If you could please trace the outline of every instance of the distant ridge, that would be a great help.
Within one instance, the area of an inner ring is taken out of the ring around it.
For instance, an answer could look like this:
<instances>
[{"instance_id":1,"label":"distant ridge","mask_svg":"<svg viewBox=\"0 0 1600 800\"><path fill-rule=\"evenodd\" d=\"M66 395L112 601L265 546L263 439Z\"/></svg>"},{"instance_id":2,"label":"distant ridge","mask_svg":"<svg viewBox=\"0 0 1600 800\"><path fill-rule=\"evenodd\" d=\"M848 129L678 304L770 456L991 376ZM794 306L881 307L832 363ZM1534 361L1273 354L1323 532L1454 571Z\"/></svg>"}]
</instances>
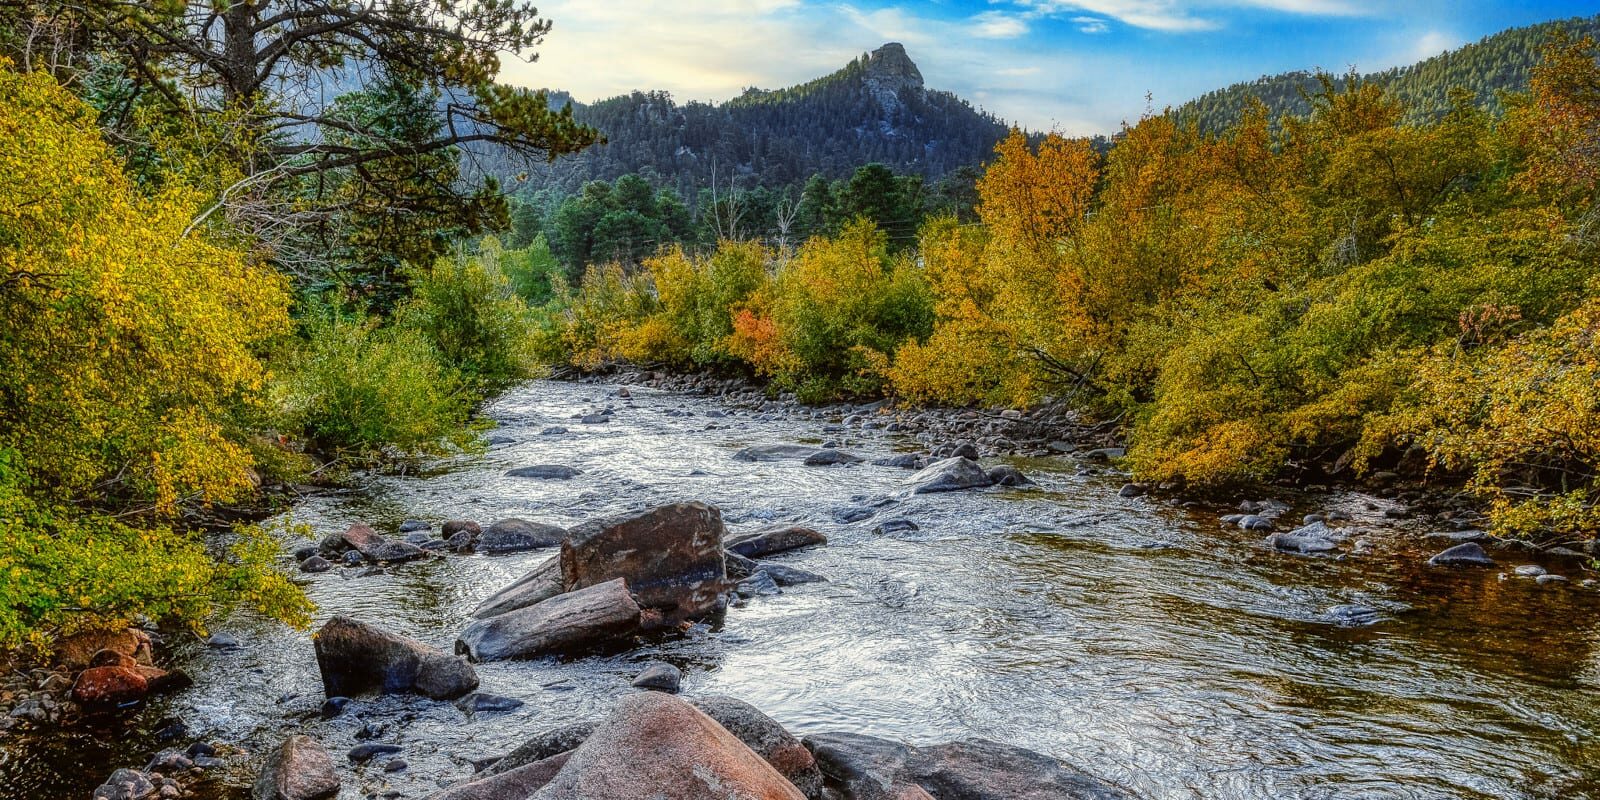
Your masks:
<instances>
[{"instance_id":1,"label":"distant ridge","mask_svg":"<svg viewBox=\"0 0 1600 800\"><path fill-rule=\"evenodd\" d=\"M576 119L604 131L610 143L536 171L529 184L570 194L591 180L610 180L636 171L691 198L699 188L709 186L714 168L722 183L736 175L740 186L798 186L814 173L841 179L865 163L880 162L900 172L936 179L958 168L978 164L992 154L993 146L1008 133L1008 125L948 92L928 89L916 64L901 44L891 42L846 64L841 70L803 84L776 90L749 89L724 103L677 102L667 92L636 92L590 104L578 103L565 93L551 92L555 103L572 102ZM478 154L476 167L504 179L526 170L525 164L497 164L492 154Z\"/></svg>"},{"instance_id":2,"label":"distant ridge","mask_svg":"<svg viewBox=\"0 0 1600 800\"><path fill-rule=\"evenodd\" d=\"M1448 110L1448 92L1457 86L1472 91L1481 107L1499 111L1498 91L1522 91L1527 89L1532 68L1538 63L1543 45L1556 30L1565 29L1575 36L1594 35L1600 38L1600 15L1509 29L1412 65L1366 74L1363 78L1381 84L1406 104L1418 121L1435 118ZM1311 109L1302 92L1314 91L1318 84L1312 72L1296 71L1261 78L1209 92L1174 109L1181 119L1195 120L1204 132L1219 132L1238 121L1252 98L1261 98L1274 118L1284 115L1305 116Z\"/></svg>"}]
</instances>

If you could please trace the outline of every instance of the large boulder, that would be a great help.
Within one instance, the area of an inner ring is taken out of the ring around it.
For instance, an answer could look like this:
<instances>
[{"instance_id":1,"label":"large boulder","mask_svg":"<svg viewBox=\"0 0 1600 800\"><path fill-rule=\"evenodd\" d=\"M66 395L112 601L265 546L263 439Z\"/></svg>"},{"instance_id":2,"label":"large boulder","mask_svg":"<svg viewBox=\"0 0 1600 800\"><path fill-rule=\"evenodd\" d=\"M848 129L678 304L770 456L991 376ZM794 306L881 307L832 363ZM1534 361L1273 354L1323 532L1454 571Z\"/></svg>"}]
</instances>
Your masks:
<instances>
[{"instance_id":1,"label":"large boulder","mask_svg":"<svg viewBox=\"0 0 1600 800\"><path fill-rule=\"evenodd\" d=\"M827 733L804 737L803 744L813 755L828 784L838 790L845 800L919 800L926 794L910 776L909 765L915 755L914 748L902 743L856 733Z\"/></svg>"},{"instance_id":2,"label":"large boulder","mask_svg":"<svg viewBox=\"0 0 1600 800\"><path fill-rule=\"evenodd\" d=\"M736 452L733 457L736 460L751 462L767 462L791 460L798 460L802 461L818 453L821 448L799 445L783 444L749 446Z\"/></svg>"},{"instance_id":3,"label":"large boulder","mask_svg":"<svg viewBox=\"0 0 1600 800\"><path fill-rule=\"evenodd\" d=\"M826 536L812 529L795 525L778 524L743 533L728 535L724 541L725 550L747 558L758 558L795 549L828 543Z\"/></svg>"},{"instance_id":4,"label":"large boulder","mask_svg":"<svg viewBox=\"0 0 1600 800\"><path fill-rule=\"evenodd\" d=\"M481 534L476 545L478 550L492 554L516 552L559 545L568 536L565 529L552 525L532 522L517 518L510 518L495 522Z\"/></svg>"},{"instance_id":5,"label":"large boulder","mask_svg":"<svg viewBox=\"0 0 1600 800\"><path fill-rule=\"evenodd\" d=\"M534 605L562 593L562 580L559 554L546 560L515 582L485 599L473 612L474 618L483 619Z\"/></svg>"},{"instance_id":6,"label":"large boulder","mask_svg":"<svg viewBox=\"0 0 1600 800\"><path fill-rule=\"evenodd\" d=\"M336 796L340 789L340 779L335 771L333 759L322 745L310 737L302 735L292 735L268 758L253 788L252 796L254 800L322 800Z\"/></svg>"},{"instance_id":7,"label":"large boulder","mask_svg":"<svg viewBox=\"0 0 1600 800\"><path fill-rule=\"evenodd\" d=\"M958 456L935 462L908 478L906 482L912 494L924 494L986 487L993 484L993 480L983 468L974 460Z\"/></svg>"},{"instance_id":8,"label":"large boulder","mask_svg":"<svg viewBox=\"0 0 1600 800\"><path fill-rule=\"evenodd\" d=\"M689 699L691 704L718 723L766 761L807 797L816 800L823 796L823 776L811 752L794 736L773 719L749 704L731 697L712 695Z\"/></svg>"},{"instance_id":9,"label":"large boulder","mask_svg":"<svg viewBox=\"0 0 1600 800\"><path fill-rule=\"evenodd\" d=\"M804 800L804 796L778 771L718 723L680 698L656 692L644 692L622 698L614 711L570 757L564 767L529 800L637 800L644 797L665 800L733 800Z\"/></svg>"},{"instance_id":10,"label":"large boulder","mask_svg":"<svg viewBox=\"0 0 1600 800\"><path fill-rule=\"evenodd\" d=\"M347 617L337 616L329 620L312 638L327 697L349 697L372 691L383 693L418 693L434 699L454 699L476 689L479 682L474 668L460 657L444 653L415 640L391 633Z\"/></svg>"},{"instance_id":11,"label":"large boulder","mask_svg":"<svg viewBox=\"0 0 1600 800\"><path fill-rule=\"evenodd\" d=\"M549 782L565 765L570 757L571 752L561 752L538 761L500 772L487 774L428 796L427 800L525 800Z\"/></svg>"},{"instance_id":12,"label":"large boulder","mask_svg":"<svg viewBox=\"0 0 1600 800\"><path fill-rule=\"evenodd\" d=\"M478 620L467 627L456 641L456 651L477 662L573 653L620 640L638 633L641 628L641 610L622 578L556 596L537 604Z\"/></svg>"},{"instance_id":13,"label":"large boulder","mask_svg":"<svg viewBox=\"0 0 1600 800\"><path fill-rule=\"evenodd\" d=\"M722 546L725 530L719 509L699 502L666 505L641 513L591 521L573 528L561 548L562 589L569 592L623 578L640 606L659 612L662 624L671 625L686 620L703 618L723 611L725 604L726 577Z\"/></svg>"},{"instance_id":14,"label":"large boulder","mask_svg":"<svg viewBox=\"0 0 1600 800\"><path fill-rule=\"evenodd\" d=\"M1028 750L981 739L970 739L919 749L912 765L915 781L937 799L960 798L964 800L1132 800L1133 796L1125 790L1096 778L1054 758Z\"/></svg>"},{"instance_id":15,"label":"large boulder","mask_svg":"<svg viewBox=\"0 0 1600 800\"><path fill-rule=\"evenodd\" d=\"M1024 749L977 738L924 748L855 733L829 733L810 736L805 739L830 785L838 789L846 800L910 800L924 792L940 800L1132 800L1133 794L1056 759Z\"/></svg>"}]
</instances>

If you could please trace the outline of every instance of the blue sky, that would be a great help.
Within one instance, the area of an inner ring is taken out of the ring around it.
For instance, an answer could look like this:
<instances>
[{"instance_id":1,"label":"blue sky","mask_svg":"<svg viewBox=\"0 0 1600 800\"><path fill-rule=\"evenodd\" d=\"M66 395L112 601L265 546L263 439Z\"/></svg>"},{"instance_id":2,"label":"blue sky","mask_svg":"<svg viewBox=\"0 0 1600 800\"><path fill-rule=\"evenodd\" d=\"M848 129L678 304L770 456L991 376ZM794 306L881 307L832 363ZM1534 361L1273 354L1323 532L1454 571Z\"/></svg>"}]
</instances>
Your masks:
<instances>
[{"instance_id":1,"label":"blue sky","mask_svg":"<svg viewBox=\"0 0 1600 800\"><path fill-rule=\"evenodd\" d=\"M1292 69L1373 70L1413 62L1509 27L1600 12L1597 2L1509 2L1500 0L971 0L812 2L804 0L543 0L539 10L556 24L536 63L507 62L503 76L511 83L567 89L587 101L640 89L665 89L681 100L724 100L747 87L778 88L829 73L856 55L891 40L904 43L931 87L950 90L1007 119L1034 129L1076 134L1109 133L1147 108L1177 104L1218 86Z\"/></svg>"}]
</instances>

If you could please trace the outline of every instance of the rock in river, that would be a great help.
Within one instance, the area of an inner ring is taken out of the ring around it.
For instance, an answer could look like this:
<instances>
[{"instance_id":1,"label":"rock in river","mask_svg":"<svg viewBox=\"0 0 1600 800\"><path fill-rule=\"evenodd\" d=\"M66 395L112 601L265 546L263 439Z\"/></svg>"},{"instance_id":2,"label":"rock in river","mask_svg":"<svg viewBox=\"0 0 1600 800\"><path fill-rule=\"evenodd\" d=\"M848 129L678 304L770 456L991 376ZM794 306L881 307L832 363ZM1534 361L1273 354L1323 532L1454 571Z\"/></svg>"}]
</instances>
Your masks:
<instances>
[{"instance_id":1,"label":"rock in river","mask_svg":"<svg viewBox=\"0 0 1600 800\"><path fill-rule=\"evenodd\" d=\"M792 460L804 460L819 452L819 448L800 445L780 444L773 445L760 445L743 448L732 456L736 460L751 462L766 462Z\"/></svg>"},{"instance_id":2,"label":"rock in river","mask_svg":"<svg viewBox=\"0 0 1600 800\"><path fill-rule=\"evenodd\" d=\"M632 687L675 694L679 691L682 680L682 673L679 668L671 664L663 662L656 662L649 665L638 674L631 682Z\"/></svg>"},{"instance_id":3,"label":"rock in river","mask_svg":"<svg viewBox=\"0 0 1600 800\"><path fill-rule=\"evenodd\" d=\"M1484 567L1493 566L1495 562L1490 558L1480 545L1474 542L1469 542L1452 547L1437 554L1429 559L1429 564L1435 566L1475 566Z\"/></svg>"},{"instance_id":4,"label":"rock in river","mask_svg":"<svg viewBox=\"0 0 1600 800\"><path fill-rule=\"evenodd\" d=\"M1323 523L1318 521L1286 533L1273 533L1266 537L1265 541L1268 546L1280 551L1306 555L1333 551L1337 549L1337 544L1334 538L1334 532Z\"/></svg>"},{"instance_id":5,"label":"rock in river","mask_svg":"<svg viewBox=\"0 0 1600 800\"><path fill-rule=\"evenodd\" d=\"M571 479L584 473L580 470L571 466L561 465L534 465L511 469L505 473L508 477L559 480Z\"/></svg>"},{"instance_id":6,"label":"rock in river","mask_svg":"<svg viewBox=\"0 0 1600 800\"><path fill-rule=\"evenodd\" d=\"M913 475L906 482L911 488L912 494L925 494L991 486L993 482L985 470L974 460L958 456L936 462Z\"/></svg>"},{"instance_id":7,"label":"rock in river","mask_svg":"<svg viewBox=\"0 0 1600 800\"><path fill-rule=\"evenodd\" d=\"M988 469L986 473L993 485L1012 487L1018 487L1035 485L1033 481L1025 476L1019 469L1013 466L1002 464Z\"/></svg>"},{"instance_id":8,"label":"rock in river","mask_svg":"<svg viewBox=\"0 0 1600 800\"><path fill-rule=\"evenodd\" d=\"M252 795L254 800L322 800L336 796L340 789L340 782L331 757L320 743L308 736L292 735L269 757L254 785Z\"/></svg>"},{"instance_id":9,"label":"rock in river","mask_svg":"<svg viewBox=\"0 0 1600 800\"><path fill-rule=\"evenodd\" d=\"M590 521L573 528L561 549L562 589L568 592L623 578L640 606L661 612L662 622L669 625L722 612L727 581L722 553L725 530L719 509L696 502L663 506L641 513Z\"/></svg>"},{"instance_id":10,"label":"rock in river","mask_svg":"<svg viewBox=\"0 0 1600 800\"><path fill-rule=\"evenodd\" d=\"M530 658L576 652L629 637L640 631L641 611L623 580L619 578L556 596L539 603L473 622L461 635L456 644L456 651L478 662L520 658Z\"/></svg>"},{"instance_id":11,"label":"rock in river","mask_svg":"<svg viewBox=\"0 0 1600 800\"><path fill-rule=\"evenodd\" d=\"M528 607L560 594L563 590L559 555L547 559L517 581L484 600L472 613L475 618L482 619Z\"/></svg>"},{"instance_id":12,"label":"rock in river","mask_svg":"<svg viewBox=\"0 0 1600 800\"><path fill-rule=\"evenodd\" d=\"M839 786L846 798L918 798L926 796L967 800L1132 800L1133 794L1043 754L978 738L922 748L865 735L849 733L828 733L809 736L804 741L831 782Z\"/></svg>"},{"instance_id":13,"label":"rock in river","mask_svg":"<svg viewBox=\"0 0 1600 800\"><path fill-rule=\"evenodd\" d=\"M347 617L334 616L312 637L327 697L353 696L366 692L397 693L414 692L435 699L452 699L470 692L479 685L473 666L457 656L446 654L415 640L394 634Z\"/></svg>"},{"instance_id":14,"label":"rock in river","mask_svg":"<svg viewBox=\"0 0 1600 800\"><path fill-rule=\"evenodd\" d=\"M532 796L532 800L637 800L651 797L680 799L747 798L754 800L805 800L799 790L759 755L713 719L681 699L654 691L623 697L610 717L596 728L549 783Z\"/></svg>"},{"instance_id":15,"label":"rock in river","mask_svg":"<svg viewBox=\"0 0 1600 800\"><path fill-rule=\"evenodd\" d=\"M827 448L818 451L805 458L803 463L808 466L825 466L860 463L863 459L851 453L831 448Z\"/></svg>"},{"instance_id":16,"label":"rock in river","mask_svg":"<svg viewBox=\"0 0 1600 800\"><path fill-rule=\"evenodd\" d=\"M751 705L735 698L716 695L690 698L691 704L725 728L787 779L809 799L822 796L823 777L810 751L794 736L774 720Z\"/></svg>"},{"instance_id":17,"label":"rock in river","mask_svg":"<svg viewBox=\"0 0 1600 800\"><path fill-rule=\"evenodd\" d=\"M495 522L481 535L477 543L477 550L492 554L499 554L523 551L559 545L568 536L565 529L552 525L532 522L518 518L510 518Z\"/></svg>"},{"instance_id":18,"label":"rock in river","mask_svg":"<svg viewBox=\"0 0 1600 800\"><path fill-rule=\"evenodd\" d=\"M749 558L758 558L795 549L826 544L828 538L815 530L801 526L781 524L761 528L757 530L727 536L724 542L727 551Z\"/></svg>"}]
</instances>

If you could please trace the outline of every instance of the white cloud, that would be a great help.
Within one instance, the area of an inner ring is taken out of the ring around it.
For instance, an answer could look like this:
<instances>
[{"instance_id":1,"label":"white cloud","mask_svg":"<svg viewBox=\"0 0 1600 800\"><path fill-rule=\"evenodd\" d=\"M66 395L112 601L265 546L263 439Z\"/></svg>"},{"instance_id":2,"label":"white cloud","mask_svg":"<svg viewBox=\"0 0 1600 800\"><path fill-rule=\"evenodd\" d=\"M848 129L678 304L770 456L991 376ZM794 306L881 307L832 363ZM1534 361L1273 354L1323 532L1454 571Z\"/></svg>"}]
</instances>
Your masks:
<instances>
[{"instance_id":1,"label":"white cloud","mask_svg":"<svg viewBox=\"0 0 1600 800\"><path fill-rule=\"evenodd\" d=\"M1002 68L994 70L996 75L1011 77L1022 77L1036 75L1041 73L1042 69L1036 65L1029 67Z\"/></svg>"},{"instance_id":2,"label":"white cloud","mask_svg":"<svg viewBox=\"0 0 1600 800\"><path fill-rule=\"evenodd\" d=\"M987 11L972 17L970 21L975 35L988 39L1006 39L1015 38L1028 34L1029 28L1027 22L1020 18L997 11Z\"/></svg>"},{"instance_id":3,"label":"white cloud","mask_svg":"<svg viewBox=\"0 0 1600 800\"><path fill-rule=\"evenodd\" d=\"M1432 30L1424 33L1418 37L1409 55L1411 62L1427 59L1459 46L1463 43L1460 37L1438 30Z\"/></svg>"},{"instance_id":4,"label":"white cloud","mask_svg":"<svg viewBox=\"0 0 1600 800\"><path fill-rule=\"evenodd\" d=\"M1115 20L1134 27L1169 33L1195 32L1213 30L1223 27L1222 18L1228 9L1246 8L1283 13L1316 16L1352 16L1370 13L1369 5L1377 0L1011 0L1015 5L1027 9L1034 16L1064 16L1087 13ZM1071 17L1074 23L1094 17ZM1087 33L1105 32L1100 30L1083 30Z\"/></svg>"},{"instance_id":5,"label":"white cloud","mask_svg":"<svg viewBox=\"0 0 1600 800\"><path fill-rule=\"evenodd\" d=\"M1110 32L1110 24L1105 20L1097 17L1083 16L1071 18L1071 22L1075 24L1079 32L1087 34L1103 34Z\"/></svg>"}]
</instances>

